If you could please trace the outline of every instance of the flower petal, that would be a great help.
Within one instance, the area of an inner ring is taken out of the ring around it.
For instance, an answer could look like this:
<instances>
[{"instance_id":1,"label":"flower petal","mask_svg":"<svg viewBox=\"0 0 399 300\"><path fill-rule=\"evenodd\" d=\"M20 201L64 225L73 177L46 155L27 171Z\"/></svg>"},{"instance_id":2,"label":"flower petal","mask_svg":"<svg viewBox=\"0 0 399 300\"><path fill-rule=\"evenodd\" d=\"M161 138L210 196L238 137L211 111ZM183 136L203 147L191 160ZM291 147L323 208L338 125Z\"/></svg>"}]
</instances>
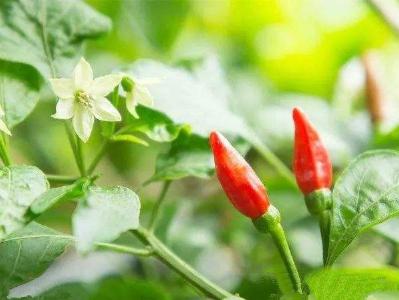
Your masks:
<instances>
[{"instance_id":1,"label":"flower petal","mask_svg":"<svg viewBox=\"0 0 399 300\"><path fill-rule=\"evenodd\" d=\"M80 105L76 105L75 107L74 116L72 121L74 129L78 136L83 142L87 142L90 136L93 127L94 121L94 117L90 111L86 108Z\"/></svg>"},{"instance_id":2,"label":"flower petal","mask_svg":"<svg viewBox=\"0 0 399 300\"><path fill-rule=\"evenodd\" d=\"M52 89L56 96L61 99L66 99L73 98L74 92L74 83L72 79L64 78L52 78L54 79L49 79Z\"/></svg>"},{"instance_id":3,"label":"flower petal","mask_svg":"<svg viewBox=\"0 0 399 300\"><path fill-rule=\"evenodd\" d=\"M135 98L135 102L139 103L146 106L153 106L154 100L153 102L153 98L148 89L144 86L136 84L134 89L133 92L133 98Z\"/></svg>"},{"instance_id":4,"label":"flower petal","mask_svg":"<svg viewBox=\"0 0 399 300\"><path fill-rule=\"evenodd\" d=\"M6 134L11 136L11 133L4 121L0 119L0 130L6 133Z\"/></svg>"},{"instance_id":5,"label":"flower petal","mask_svg":"<svg viewBox=\"0 0 399 300\"><path fill-rule=\"evenodd\" d=\"M95 98L98 97L104 97L110 93L111 93L114 88L119 84L122 79L122 76L118 74L109 74L111 75L102 76L95 79L92 83L90 87L89 93Z\"/></svg>"},{"instance_id":6,"label":"flower petal","mask_svg":"<svg viewBox=\"0 0 399 300\"><path fill-rule=\"evenodd\" d=\"M94 99L93 103L92 112L97 119L104 121L121 121L121 116L119 112L106 98L103 97L101 98Z\"/></svg>"},{"instance_id":7,"label":"flower petal","mask_svg":"<svg viewBox=\"0 0 399 300\"><path fill-rule=\"evenodd\" d=\"M91 67L89 63L82 57L79 62L76 66L73 72L73 82L74 80L75 89L78 89L86 91L88 90L93 81L93 72Z\"/></svg>"},{"instance_id":8,"label":"flower petal","mask_svg":"<svg viewBox=\"0 0 399 300\"><path fill-rule=\"evenodd\" d=\"M134 97L132 92L128 92L127 94L126 92L126 105L127 109L132 116L136 118L139 118L139 116L136 111L136 107L138 104L135 98Z\"/></svg>"},{"instance_id":9,"label":"flower petal","mask_svg":"<svg viewBox=\"0 0 399 300\"><path fill-rule=\"evenodd\" d=\"M56 113L52 115L53 118L60 119L69 119L73 117L74 113L74 106L75 102L74 99L61 99L57 102L56 109Z\"/></svg>"}]
</instances>

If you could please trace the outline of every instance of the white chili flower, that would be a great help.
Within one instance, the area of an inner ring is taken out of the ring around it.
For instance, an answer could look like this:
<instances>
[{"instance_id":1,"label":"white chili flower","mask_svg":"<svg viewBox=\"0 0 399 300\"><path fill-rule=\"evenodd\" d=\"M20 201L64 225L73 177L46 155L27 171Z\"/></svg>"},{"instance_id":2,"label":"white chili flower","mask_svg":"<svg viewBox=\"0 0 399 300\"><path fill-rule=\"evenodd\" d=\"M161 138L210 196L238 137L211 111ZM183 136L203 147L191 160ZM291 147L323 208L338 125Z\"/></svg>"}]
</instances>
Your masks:
<instances>
[{"instance_id":1,"label":"white chili flower","mask_svg":"<svg viewBox=\"0 0 399 300\"><path fill-rule=\"evenodd\" d=\"M94 122L94 118L103 121L111 121L113 122L121 120L121 116L117 109L105 98L121 81L122 76L118 74L111 74L93 79L93 72L89 63L82 57L74 70L71 78L50 79L52 89L59 99L56 108L56 112L53 117L59 119L72 119L73 126L75 131L81 140L85 142L89 139Z\"/></svg>"},{"instance_id":2,"label":"white chili flower","mask_svg":"<svg viewBox=\"0 0 399 300\"><path fill-rule=\"evenodd\" d=\"M11 133L6 124L2 119L5 115L4 111L0 105L0 130L4 132L8 135L11 135Z\"/></svg>"},{"instance_id":3,"label":"white chili flower","mask_svg":"<svg viewBox=\"0 0 399 300\"><path fill-rule=\"evenodd\" d=\"M139 117L136 111L137 104L141 104L145 106L152 107L154 102L153 98L148 89L147 86L157 83L159 80L154 78L142 79L137 79L129 76L131 86L130 90L126 91L126 105L127 109L135 118L139 118Z\"/></svg>"}]
</instances>

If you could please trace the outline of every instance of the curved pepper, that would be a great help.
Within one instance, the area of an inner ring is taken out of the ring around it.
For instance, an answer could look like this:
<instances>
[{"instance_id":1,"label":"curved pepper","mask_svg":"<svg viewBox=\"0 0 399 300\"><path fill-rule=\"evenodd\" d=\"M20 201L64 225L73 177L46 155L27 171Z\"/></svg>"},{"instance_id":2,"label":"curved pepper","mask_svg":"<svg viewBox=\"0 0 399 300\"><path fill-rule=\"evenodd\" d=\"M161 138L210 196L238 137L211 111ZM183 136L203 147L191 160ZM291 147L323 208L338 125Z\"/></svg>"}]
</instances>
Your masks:
<instances>
[{"instance_id":1,"label":"curved pepper","mask_svg":"<svg viewBox=\"0 0 399 300\"><path fill-rule=\"evenodd\" d=\"M268 209L270 205L266 189L251 167L239 153L228 141L223 135L217 132L210 133L210 144L213 152L217 176L227 196L236 209L249 218L255 219L263 215Z\"/></svg>"},{"instance_id":2,"label":"curved pepper","mask_svg":"<svg viewBox=\"0 0 399 300\"><path fill-rule=\"evenodd\" d=\"M328 153L321 140L316 130L307 118L305 114L298 108L294 108L293 113L293 118L295 125L295 137L294 152L293 167L297 183L303 193L307 195L317 190L325 188L330 188L332 184L332 165Z\"/></svg>"}]
</instances>

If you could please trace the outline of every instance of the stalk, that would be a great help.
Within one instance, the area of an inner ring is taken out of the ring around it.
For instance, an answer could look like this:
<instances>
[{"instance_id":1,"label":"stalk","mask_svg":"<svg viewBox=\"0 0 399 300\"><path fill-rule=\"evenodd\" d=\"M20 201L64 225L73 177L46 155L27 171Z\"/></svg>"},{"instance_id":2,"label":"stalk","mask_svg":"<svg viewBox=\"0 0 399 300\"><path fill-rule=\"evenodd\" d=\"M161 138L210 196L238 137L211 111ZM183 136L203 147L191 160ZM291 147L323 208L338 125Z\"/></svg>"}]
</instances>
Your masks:
<instances>
[{"instance_id":1,"label":"stalk","mask_svg":"<svg viewBox=\"0 0 399 300\"><path fill-rule=\"evenodd\" d=\"M161 191L161 192L158 198L152 211L151 218L150 217L149 227L148 227L151 232L153 232L155 228L157 220L159 215L160 209L164 201L166 195L169 189L171 182L172 181L164 181Z\"/></svg>"},{"instance_id":2,"label":"stalk","mask_svg":"<svg viewBox=\"0 0 399 300\"><path fill-rule=\"evenodd\" d=\"M294 260L286 238L285 233L281 225L281 218L278 209L271 205L270 205L266 213L260 217L252 220L253 223L259 232L267 234L270 233L274 243L277 248L289 275L293 289L298 293L301 294L303 293L302 288L302 284L301 279Z\"/></svg>"},{"instance_id":3,"label":"stalk","mask_svg":"<svg viewBox=\"0 0 399 300\"><path fill-rule=\"evenodd\" d=\"M287 241L284 231L280 223L270 229L270 233L274 242L278 249L279 253L288 272L294 290L300 294L302 294L302 286L300 276L295 263Z\"/></svg>"},{"instance_id":4,"label":"stalk","mask_svg":"<svg viewBox=\"0 0 399 300\"><path fill-rule=\"evenodd\" d=\"M168 248L156 237L152 233L141 227L136 230L132 231L143 243L151 247L153 251L153 255L157 257L161 261L175 271L192 285L203 293L204 295L213 299L223 299L233 297L241 299L218 286L206 278L181 259Z\"/></svg>"}]
</instances>

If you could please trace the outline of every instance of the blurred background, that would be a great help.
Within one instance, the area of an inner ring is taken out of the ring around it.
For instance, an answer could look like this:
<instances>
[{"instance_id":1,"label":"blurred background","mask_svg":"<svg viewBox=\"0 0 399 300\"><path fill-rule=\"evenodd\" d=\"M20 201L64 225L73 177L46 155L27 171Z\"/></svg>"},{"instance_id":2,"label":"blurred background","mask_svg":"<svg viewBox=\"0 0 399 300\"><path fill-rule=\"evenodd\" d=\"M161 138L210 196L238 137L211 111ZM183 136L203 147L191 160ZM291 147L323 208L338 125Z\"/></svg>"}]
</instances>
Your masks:
<instances>
[{"instance_id":1,"label":"blurred background","mask_svg":"<svg viewBox=\"0 0 399 300\"><path fill-rule=\"evenodd\" d=\"M226 85L216 85L215 89L228 89L230 108L246 120L258 135L287 165L291 165L293 131L290 112L293 105L301 105L319 128L332 156L337 175L359 153L372 148L399 148L399 45L395 29L382 18L379 10L367 1L353 0L252 0L170 0L166 1L124 0L88 0L89 4L112 20L113 28L109 35L89 43L85 55L99 76L139 59L148 58L189 69L206 58L211 58L222 72ZM223 194L215 178L205 179L187 178L173 182L166 199L158 232L159 236L182 257L214 281L248 299L278 299L282 291L289 290L289 281L275 250L268 238L255 232L250 222L234 211ZM79 259L73 252L66 254L49 272L65 274L58 276L44 275L34 283L13 291L15 295L22 295L29 289L82 280L93 282L104 276L108 278L104 289L109 291L122 282L132 282L130 292L117 299L133 299L128 295L143 293L140 299L199 299L195 292L176 275L152 259L137 260L117 255L100 254ZM61 123L49 117L54 111L54 100L49 91L43 91L42 100L31 116L17 128L11 147L16 161L36 165L48 173L77 174L73 158ZM321 246L317 224L308 214L301 195L274 172L256 152L249 150L247 157L267 186L274 204L280 211L302 273L318 268L321 263ZM154 173L156 156L167 150L170 145L151 142L149 147L126 144L114 144L99 166L100 182L105 185L117 184L131 187L140 195L143 208L142 219L144 223L160 189L160 184L141 185ZM339 260L338 265L361 267L399 264L397 222L395 220L361 236ZM41 222L66 232L70 231L71 204L63 204L41 218ZM96 151L100 140L98 128L85 151L89 159ZM374 1L389 6L389 14L399 10L399 1Z\"/></svg>"}]
</instances>

